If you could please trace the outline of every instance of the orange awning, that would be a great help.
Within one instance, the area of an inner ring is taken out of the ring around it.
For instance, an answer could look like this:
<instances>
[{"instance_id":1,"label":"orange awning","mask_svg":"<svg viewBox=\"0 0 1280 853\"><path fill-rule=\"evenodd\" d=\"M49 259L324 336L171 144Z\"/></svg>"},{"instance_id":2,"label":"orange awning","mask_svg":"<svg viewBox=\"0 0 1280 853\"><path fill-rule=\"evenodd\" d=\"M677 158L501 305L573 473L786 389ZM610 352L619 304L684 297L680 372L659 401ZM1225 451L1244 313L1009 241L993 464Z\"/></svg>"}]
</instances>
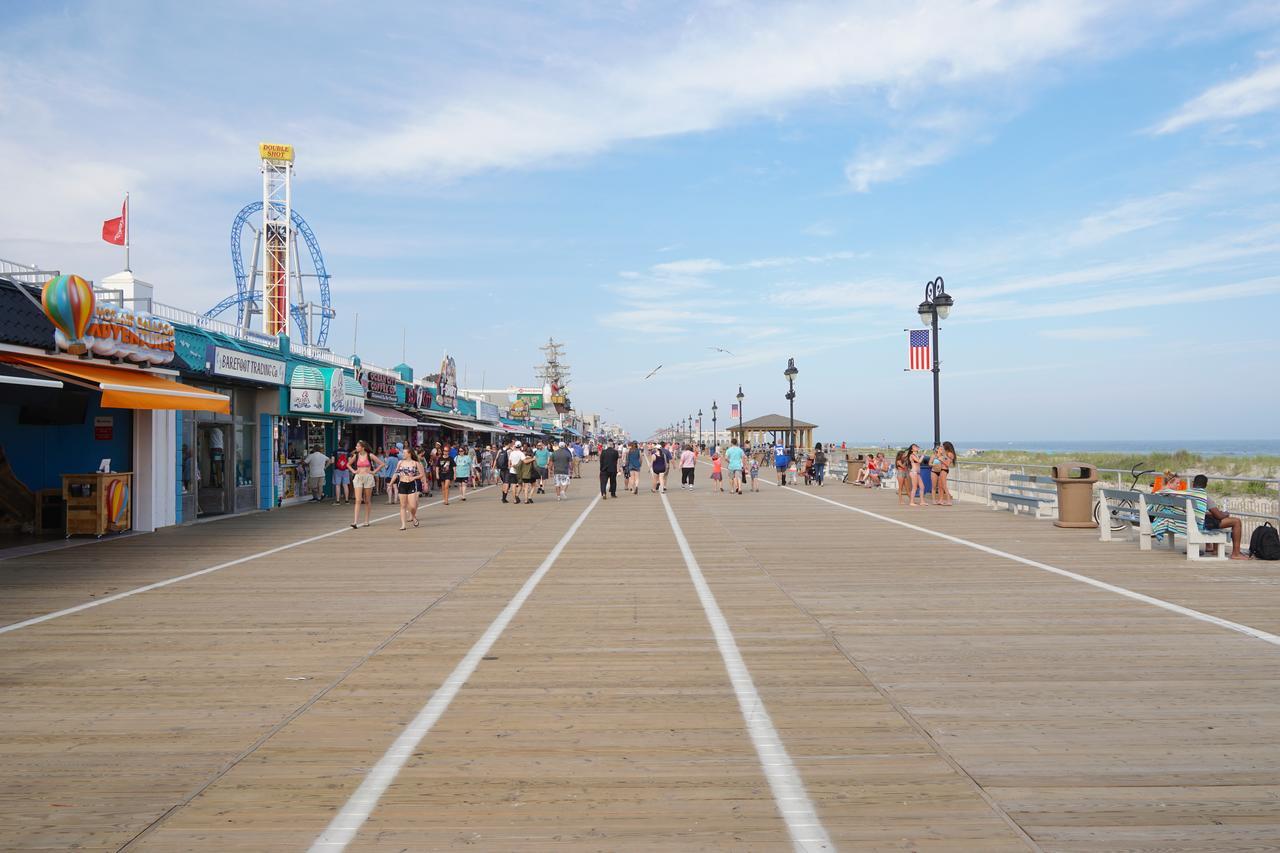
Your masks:
<instances>
[{"instance_id":1,"label":"orange awning","mask_svg":"<svg viewBox=\"0 0 1280 853\"><path fill-rule=\"evenodd\" d=\"M0 361L14 365L38 374L72 380L76 384L102 392L102 405L107 408L198 410L230 414L230 400L225 396L183 384L166 377L144 371L84 360L73 360L0 351Z\"/></svg>"}]
</instances>

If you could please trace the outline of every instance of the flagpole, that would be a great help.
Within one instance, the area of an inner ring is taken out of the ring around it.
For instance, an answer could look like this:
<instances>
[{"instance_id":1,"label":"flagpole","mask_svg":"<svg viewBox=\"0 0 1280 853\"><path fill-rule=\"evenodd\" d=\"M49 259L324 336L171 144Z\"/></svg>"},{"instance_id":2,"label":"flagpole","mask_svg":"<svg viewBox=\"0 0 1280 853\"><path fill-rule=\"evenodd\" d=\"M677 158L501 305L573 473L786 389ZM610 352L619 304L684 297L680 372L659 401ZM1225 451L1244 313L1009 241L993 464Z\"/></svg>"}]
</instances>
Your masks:
<instances>
[{"instance_id":1,"label":"flagpole","mask_svg":"<svg viewBox=\"0 0 1280 853\"><path fill-rule=\"evenodd\" d=\"M131 216L130 203L130 195L127 190L125 202L125 220L124 225L125 235L125 241L124 245L125 253L125 271L131 271L130 258L130 235L131 225L130 220Z\"/></svg>"}]
</instances>

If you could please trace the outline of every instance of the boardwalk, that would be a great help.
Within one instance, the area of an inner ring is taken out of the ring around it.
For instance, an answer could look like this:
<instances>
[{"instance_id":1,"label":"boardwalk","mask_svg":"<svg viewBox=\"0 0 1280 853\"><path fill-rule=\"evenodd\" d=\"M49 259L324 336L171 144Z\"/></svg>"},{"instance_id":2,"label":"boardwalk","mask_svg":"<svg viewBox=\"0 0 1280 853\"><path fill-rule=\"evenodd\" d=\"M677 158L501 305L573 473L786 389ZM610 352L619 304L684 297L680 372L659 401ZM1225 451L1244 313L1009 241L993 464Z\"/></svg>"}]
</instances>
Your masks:
<instances>
[{"instance_id":1,"label":"boardwalk","mask_svg":"<svg viewBox=\"0 0 1280 853\"><path fill-rule=\"evenodd\" d=\"M347 508L302 506L0 563L0 754L0 849L273 850L341 849L347 831L350 850L1060 850L1064 851L1273 850L1280 846L1280 576L1271 564L1187 561L972 505L921 510L898 507L894 495L837 485L719 496L705 488L597 502L588 476L568 501L503 506L492 489L423 512L423 528L401 533L392 519L352 532ZM40 617L217 566L216 570L38 622Z\"/></svg>"}]
</instances>

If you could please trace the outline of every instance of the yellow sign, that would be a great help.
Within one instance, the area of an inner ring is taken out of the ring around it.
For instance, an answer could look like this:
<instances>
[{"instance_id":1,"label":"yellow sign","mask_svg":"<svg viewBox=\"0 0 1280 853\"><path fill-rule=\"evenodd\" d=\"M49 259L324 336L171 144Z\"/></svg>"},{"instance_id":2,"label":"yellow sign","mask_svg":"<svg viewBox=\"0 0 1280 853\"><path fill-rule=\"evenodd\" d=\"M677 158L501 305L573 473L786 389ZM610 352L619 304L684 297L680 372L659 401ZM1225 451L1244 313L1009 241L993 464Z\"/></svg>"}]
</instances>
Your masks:
<instances>
[{"instance_id":1,"label":"yellow sign","mask_svg":"<svg viewBox=\"0 0 1280 853\"><path fill-rule=\"evenodd\" d=\"M260 157L265 160L269 160L293 162L294 158L294 151L293 146L289 145L269 143L260 143L259 147Z\"/></svg>"}]
</instances>

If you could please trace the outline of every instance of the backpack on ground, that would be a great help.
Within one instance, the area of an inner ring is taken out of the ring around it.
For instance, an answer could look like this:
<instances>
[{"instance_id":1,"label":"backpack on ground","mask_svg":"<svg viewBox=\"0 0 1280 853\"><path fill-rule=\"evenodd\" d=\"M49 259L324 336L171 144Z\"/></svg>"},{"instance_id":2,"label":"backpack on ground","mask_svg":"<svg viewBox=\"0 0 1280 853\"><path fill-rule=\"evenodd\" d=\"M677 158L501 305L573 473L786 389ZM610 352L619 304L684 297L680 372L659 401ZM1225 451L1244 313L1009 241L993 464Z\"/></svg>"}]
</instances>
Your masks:
<instances>
[{"instance_id":1,"label":"backpack on ground","mask_svg":"<svg viewBox=\"0 0 1280 853\"><path fill-rule=\"evenodd\" d=\"M1250 540L1249 553L1252 558L1271 561L1280 560L1280 534L1269 522L1265 522L1253 531Z\"/></svg>"}]
</instances>

